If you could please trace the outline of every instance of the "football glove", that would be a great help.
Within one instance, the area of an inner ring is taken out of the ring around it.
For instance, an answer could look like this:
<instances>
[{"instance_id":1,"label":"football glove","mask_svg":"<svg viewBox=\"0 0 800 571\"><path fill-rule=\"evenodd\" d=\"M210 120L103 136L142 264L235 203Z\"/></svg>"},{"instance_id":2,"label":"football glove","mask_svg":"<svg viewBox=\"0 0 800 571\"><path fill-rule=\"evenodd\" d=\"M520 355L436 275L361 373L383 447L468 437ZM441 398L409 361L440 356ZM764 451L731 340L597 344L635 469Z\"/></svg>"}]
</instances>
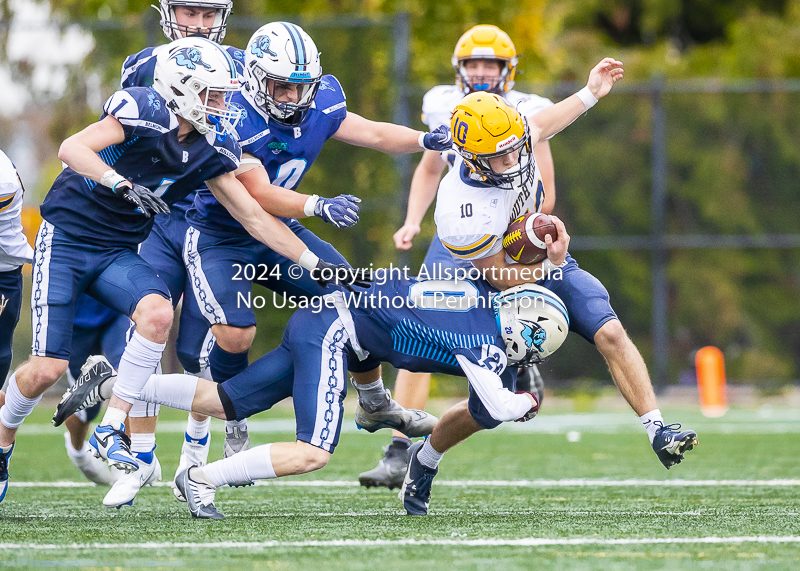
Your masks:
<instances>
[{"instance_id":1,"label":"football glove","mask_svg":"<svg viewBox=\"0 0 800 571\"><path fill-rule=\"evenodd\" d=\"M353 286L364 288L368 288L372 283L371 271L367 269L355 269L350 267L345 264L333 264L320 259L319 260L316 267L311 271L311 275L321 286L326 288L332 285L339 286L351 292L355 292Z\"/></svg>"},{"instance_id":2,"label":"football glove","mask_svg":"<svg viewBox=\"0 0 800 571\"><path fill-rule=\"evenodd\" d=\"M449 150L453 144L453 138L449 127L443 125L424 135L422 141L422 146L427 150L442 152Z\"/></svg>"},{"instance_id":3,"label":"football glove","mask_svg":"<svg viewBox=\"0 0 800 571\"><path fill-rule=\"evenodd\" d=\"M114 185L113 191L138 207L138 208L148 219L153 214L169 214L170 210L167 204L160 198L154 194L147 188L138 184L126 180Z\"/></svg>"},{"instance_id":4,"label":"football glove","mask_svg":"<svg viewBox=\"0 0 800 571\"><path fill-rule=\"evenodd\" d=\"M334 198L319 198L314 208L314 215L322 219L324 222L332 224L338 228L345 228L353 226L358 222L359 218L358 213L360 208L359 204L361 199L351 195L340 195Z\"/></svg>"},{"instance_id":5,"label":"football glove","mask_svg":"<svg viewBox=\"0 0 800 571\"><path fill-rule=\"evenodd\" d=\"M529 391L516 391L516 394L527 394L531 396L536 403L527 413L518 419L515 420L515 422L526 422L532 420L538 414L539 408L539 401L536 395Z\"/></svg>"}]
</instances>

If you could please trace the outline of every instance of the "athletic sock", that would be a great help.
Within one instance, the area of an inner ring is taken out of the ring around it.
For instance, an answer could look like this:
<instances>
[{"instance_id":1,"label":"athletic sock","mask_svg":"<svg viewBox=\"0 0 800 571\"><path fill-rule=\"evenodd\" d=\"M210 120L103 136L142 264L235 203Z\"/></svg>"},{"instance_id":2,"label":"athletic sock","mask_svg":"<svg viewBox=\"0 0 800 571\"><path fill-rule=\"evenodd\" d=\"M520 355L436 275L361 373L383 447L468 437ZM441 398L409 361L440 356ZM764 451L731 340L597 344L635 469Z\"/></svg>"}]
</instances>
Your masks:
<instances>
[{"instance_id":1,"label":"athletic sock","mask_svg":"<svg viewBox=\"0 0 800 571\"><path fill-rule=\"evenodd\" d=\"M243 484L262 479L277 479L271 460L271 444L265 444L238 453L228 458L208 464L202 468L202 474L212 486L218 487L227 484ZM193 480L195 472L196 468L192 473Z\"/></svg>"},{"instance_id":2,"label":"athletic sock","mask_svg":"<svg viewBox=\"0 0 800 571\"><path fill-rule=\"evenodd\" d=\"M42 397L28 398L21 393L16 382L16 372L9 377L6 389L5 404L0 409L0 421L6 427L10 429L15 429L19 427L34 408L38 404Z\"/></svg>"},{"instance_id":3,"label":"athletic sock","mask_svg":"<svg viewBox=\"0 0 800 571\"><path fill-rule=\"evenodd\" d=\"M193 375L175 374L152 375L145 384L141 391L139 396L141 400L162 405L180 410L191 411L199 379Z\"/></svg>"},{"instance_id":4,"label":"athletic sock","mask_svg":"<svg viewBox=\"0 0 800 571\"><path fill-rule=\"evenodd\" d=\"M360 405L368 412L373 412L385 406L387 398L382 378L368 384L358 384L353 379L353 384L357 391Z\"/></svg>"},{"instance_id":5,"label":"athletic sock","mask_svg":"<svg viewBox=\"0 0 800 571\"><path fill-rule=\"evenodd\" d=\"M210 425L210 417L201 422L194 419L190 413L188 418L186 431L186 435L195 445L208 436Z\"/></svg>"},{"instance_id":6,"label":"athletic sock","mask_svg":"<svg viewBox=\"0 0 800 571\"><path fill-rule=\"evenodd\" d=\"M166 344L156 343L141 336L138 332L134 332L123 353L118 370L118 377L112 392L121 399L132 404L138 397L142 389L156 369L159 363Z\"/></svg>"},{"instance_id":7,"label":"athletic sock","mask_svg":"<svg viewBox=\"0 0 800 571\"><path fill-rule=\"evenodd\" d=\"M659 409L655 409L641 416L640 419L648 434L651 444L653 443L657 430L664 426L663 418Z\"/></svg>"},{"instance_id":8,"label":"athletic sock","mask_svg":"<svg viewBox=\"0 0 800 571\"><path fill-rule=\"evenodd\" d=\"M137 458L141 459L151 465L153 456L153 452L156 446L156 438L154 433L131 433L131 451Z\"/></svg>"},{"instance_id":9,"label":"athletic sock","mask_svg":"<svg viewBox=\"0 0 800 571\"><path fill-rule=\"evenodd\" d=\"M417 458L421 464L429 468L434 469L438 468L438 466L444 454L436 451L432 446L429 439L427 439L417 455Z\"/></svg>"}]
</instances>

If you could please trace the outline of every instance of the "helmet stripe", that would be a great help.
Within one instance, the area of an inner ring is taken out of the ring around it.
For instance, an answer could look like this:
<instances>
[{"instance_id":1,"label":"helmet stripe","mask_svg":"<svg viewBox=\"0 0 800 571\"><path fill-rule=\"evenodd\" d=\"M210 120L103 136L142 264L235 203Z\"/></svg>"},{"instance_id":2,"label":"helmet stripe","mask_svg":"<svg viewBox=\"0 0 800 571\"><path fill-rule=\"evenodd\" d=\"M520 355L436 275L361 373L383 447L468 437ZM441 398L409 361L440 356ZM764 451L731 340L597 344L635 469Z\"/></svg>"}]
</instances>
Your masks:
<instances>
[{"instance_id":1,"label":"helmet stripe","mask_svg":"<svg viewBox=\"0 0 800 571\"><path fill-rule=\"evenodd\" d=\"M222 46L215 44L220 50L224 55L227 62L229 66L232 79L237 79L237 74L236 67L232 58L226 49Z\"/></svg>"},{"instance_id":2,"label":"helmet stripe","mask_svg":"<svg viewBox=\"0 0 800 571\"><path fill-rule=\"evenodd\" d=\"M297 27L293 24L285 22L281 23L287 30L292 38L298 63L297 66L303 66L307 65L306 58L305 47Z\"/></svg>"}]
</instances>

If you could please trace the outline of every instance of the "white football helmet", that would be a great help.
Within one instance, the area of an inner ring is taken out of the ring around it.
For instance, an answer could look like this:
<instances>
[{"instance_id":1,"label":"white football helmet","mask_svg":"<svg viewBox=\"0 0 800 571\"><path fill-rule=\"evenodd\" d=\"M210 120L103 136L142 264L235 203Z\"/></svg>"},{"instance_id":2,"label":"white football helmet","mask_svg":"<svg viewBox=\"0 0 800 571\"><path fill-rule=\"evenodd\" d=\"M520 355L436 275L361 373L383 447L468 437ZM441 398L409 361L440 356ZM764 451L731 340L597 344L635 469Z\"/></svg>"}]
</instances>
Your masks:
<instances>
[{"instance_id":1,"label":"white football helmet","mask_svg":"<svg viewBox=\"0 0 800 571\"><path fill-rule=\"evenodd\" d=\"M232 133L241 113L241 109L235 109L229 105L230 96L241 88L239 82L234 62L228 53L216 43L201 37L191 37L177 40L168 45L157 54L153 87L166 101L168 106L174 113L190 122L199 133L204 134L211 132L223 136ZM224 99L224 108L209 105L209 95L213 92L221 92Z\"/></svg>"},{"instance_id":2,"label":"white football helmet","mask_svg":"<svg viewBox=\"0 0 800 571\"><path fill-rule=\"evenodd\" d=\"M245 50L245 93L249 96L256 106L262 109L277 122L285 125L298 126L313 103L320 84L322 73L320 54L310 36L297 25L286 22L274 22L259 28L250 39ZM275 84L291 84L296 96L296 101L289 102L275 100Z\"/></svg>"},{"instance_id":3,"label":"white football helmet","mask_svg":"<svg viewBox=\"0 0 800 571\"><path fill-rule=\"evenodd\" d=\"M534 284L523 284L508 289L496 295L493 299L493 305L498 327L506 345L506 352L509 364L523 366L542 362L559 348L567 337L569 326L568 312L562 300L550 290Z\"/></svg>"},{"instance_id":4,"label":"white football helmet","mask_svg":"<svg viewBox=\"0 0 800 571\"><path fill-rule=\"evenodd\" d=\"M216 10L216 15L213 26L209 28L208 39L221 44L226 32L227 20L232 9L232 0L159 0L159 6L153 6L161 15L160 24L165 35L171 41L181 39L186 31L186 27L178 24L175 17L174 8L180 6L204 9L212 8Z\"/></svg>"}]
</instances>

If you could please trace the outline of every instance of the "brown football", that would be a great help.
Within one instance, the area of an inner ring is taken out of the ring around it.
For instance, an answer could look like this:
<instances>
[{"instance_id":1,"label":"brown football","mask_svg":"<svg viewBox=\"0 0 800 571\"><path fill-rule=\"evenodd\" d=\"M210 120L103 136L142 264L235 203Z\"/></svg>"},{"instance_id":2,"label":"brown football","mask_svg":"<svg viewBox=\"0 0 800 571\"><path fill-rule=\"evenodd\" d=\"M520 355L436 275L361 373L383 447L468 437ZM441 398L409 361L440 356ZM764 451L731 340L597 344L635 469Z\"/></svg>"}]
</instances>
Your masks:
<instances>
[{"instance_id":1,"label":"brown football","mask_svg":"<svg viewBox=\"0 0 800 571\"><path fill-rule=\"evenodd\" d=\"M544 239L549 233L554 241L559 237L556 227L548 215L541 213L528 213L518 218L510 224L503 238L503 247L509 257L521 264L531 264L543 261L547 257L546 245Z\"/></svg>"}]
</instances>

